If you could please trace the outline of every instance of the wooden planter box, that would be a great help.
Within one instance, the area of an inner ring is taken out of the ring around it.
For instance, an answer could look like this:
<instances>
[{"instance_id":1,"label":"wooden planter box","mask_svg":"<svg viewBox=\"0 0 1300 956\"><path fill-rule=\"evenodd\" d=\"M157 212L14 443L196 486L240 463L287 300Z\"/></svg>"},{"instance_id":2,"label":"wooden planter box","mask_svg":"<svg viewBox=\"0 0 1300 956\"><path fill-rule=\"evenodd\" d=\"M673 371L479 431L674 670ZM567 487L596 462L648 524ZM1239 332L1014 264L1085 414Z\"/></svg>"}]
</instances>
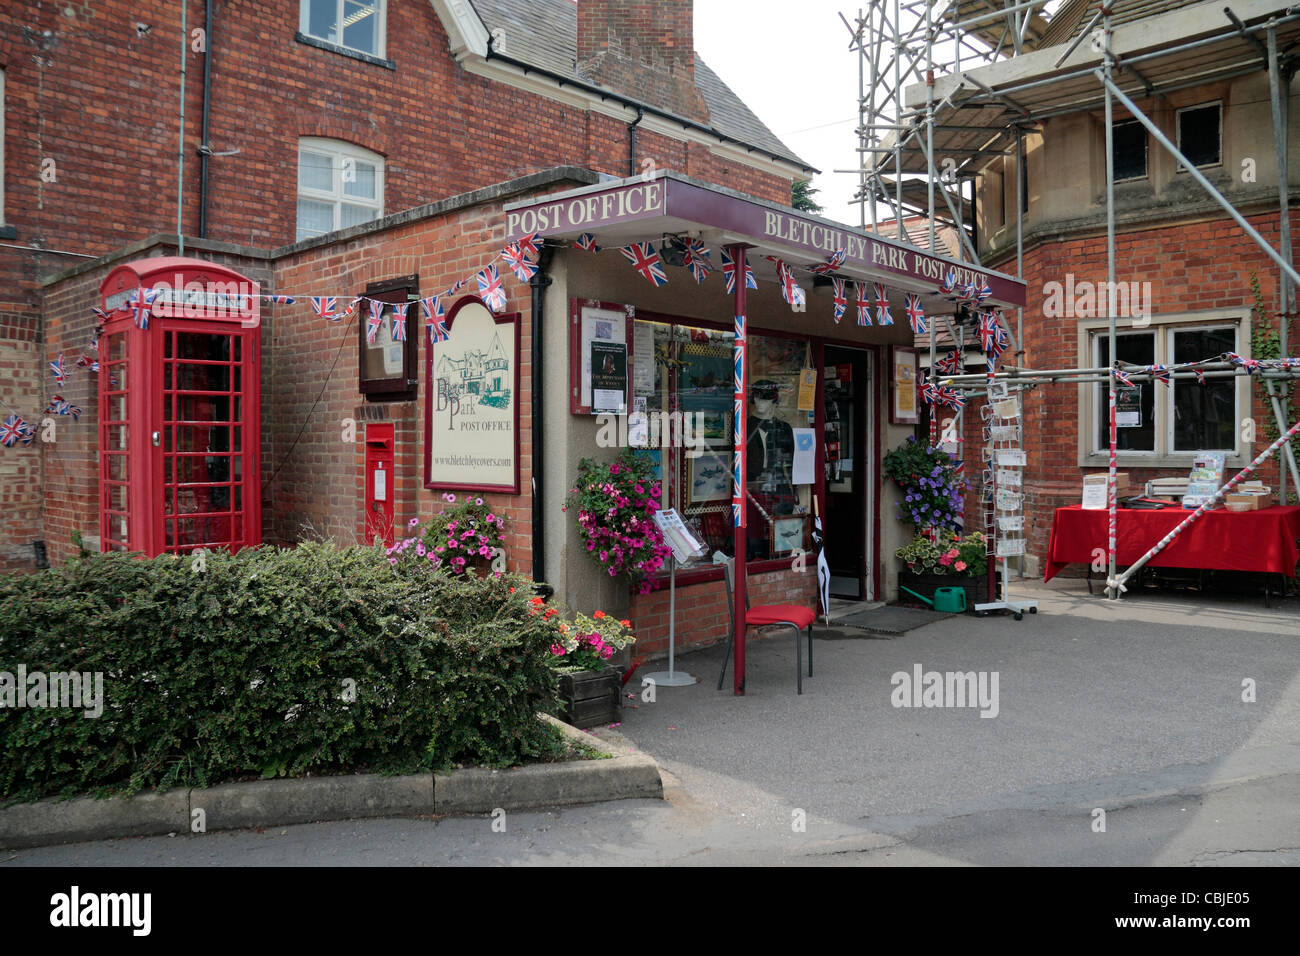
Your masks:
<instances>
[{"instance_id":1,"label":"wooden planter box","mask_svg":"<svg viewBox=\"0 0 1300 956\"><path fill-rule=\"evenodd\" d=\"M559 694L561 702L560 719L580 729L585 729L622 721L622 669L614 666L608 666L599 671L582 671L574 673L563 673L559 675Z\"/></svg>"},{"instance_id":2,"label":"wooden planter box","mask_svg":"<svg viewBox=\"0 0 1300 956\"><path fill-rule=\"evenodd\" d=\"M987 603L990 599L988 591L988 576L984 574L977 577L952 575L924 574L902 571L898 577L899 586L909 588L919 594L931 598L936 588L947 587L961 588L966 591L967 612L972 611L975 603ZM923 602L909 594L900 590L899 601L925 606ZM1000 586L1001 573L997 572L997 578Z\"/></svg>"}]
</instances>

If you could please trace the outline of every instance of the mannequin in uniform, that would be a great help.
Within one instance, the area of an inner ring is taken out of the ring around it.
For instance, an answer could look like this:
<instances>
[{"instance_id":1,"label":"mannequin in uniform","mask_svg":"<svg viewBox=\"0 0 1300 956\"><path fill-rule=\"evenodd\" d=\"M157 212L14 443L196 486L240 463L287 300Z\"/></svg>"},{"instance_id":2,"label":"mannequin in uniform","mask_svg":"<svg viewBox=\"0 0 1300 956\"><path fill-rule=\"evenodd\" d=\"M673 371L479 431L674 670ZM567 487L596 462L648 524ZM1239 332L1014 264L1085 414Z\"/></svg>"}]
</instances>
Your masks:
<instances>
[{"instance_id":1,"label":"mannequin in uniform","mask_svg":"<svg viewBox=\"0 0 1300 956\"><path fill-rule=\"evenodd\" d=\"M769 537L767 520L754 506L755 500L771 516L792 514L797 499L791 481L794 450L794 439L792 425L774 416L780 388L774 381L763 379L753 383L750 389L747 444L747 476L749 493L754 500L748 503L749 557L763 557L767 555Z\"/></svg>"}]
</instances>

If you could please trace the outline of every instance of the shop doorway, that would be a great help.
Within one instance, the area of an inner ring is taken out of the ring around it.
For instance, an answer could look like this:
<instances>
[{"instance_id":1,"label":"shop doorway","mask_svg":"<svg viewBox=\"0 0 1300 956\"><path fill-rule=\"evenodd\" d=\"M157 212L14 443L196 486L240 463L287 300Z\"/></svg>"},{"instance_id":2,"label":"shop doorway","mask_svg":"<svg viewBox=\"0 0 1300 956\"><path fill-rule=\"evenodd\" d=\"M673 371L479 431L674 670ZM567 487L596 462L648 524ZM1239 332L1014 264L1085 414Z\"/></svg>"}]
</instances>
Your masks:
<instances>
[{"instance_id":1,"label":"shop doorway","mask_svg":"<svg viewBox=\"0 0 1300 956\"><path fill-rule=\"evenodd\" d=\"M874 435L869 402L872 378L871 352L827 345L824 351L824 381L826 468L826 536L825 551L831 574L831 597L873 601L872 541L869 534L870 516L873 512L875 489L871 487L870 450Z\"/></svg>"}]
</instances>

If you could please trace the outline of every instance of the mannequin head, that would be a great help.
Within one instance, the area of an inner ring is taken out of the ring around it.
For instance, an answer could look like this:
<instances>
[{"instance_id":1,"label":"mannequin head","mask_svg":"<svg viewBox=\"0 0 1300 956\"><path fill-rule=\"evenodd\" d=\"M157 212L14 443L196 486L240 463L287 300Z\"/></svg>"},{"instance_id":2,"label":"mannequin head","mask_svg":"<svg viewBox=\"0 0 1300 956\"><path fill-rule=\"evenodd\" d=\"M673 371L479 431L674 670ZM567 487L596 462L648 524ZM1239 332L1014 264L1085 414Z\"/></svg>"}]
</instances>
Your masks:
<instances>
[{"instance_id":1,"label":"mannequin head","mask_svg":"<svg viewBox=\"0 0 1300 956\"><path fill-rule=\"evenodd\" d=\"M778 384L770 380L763 379L752 383L750 391L750 401L754 418L766 420L772 419L779 396Z\"/></svg>"}]
</instances>

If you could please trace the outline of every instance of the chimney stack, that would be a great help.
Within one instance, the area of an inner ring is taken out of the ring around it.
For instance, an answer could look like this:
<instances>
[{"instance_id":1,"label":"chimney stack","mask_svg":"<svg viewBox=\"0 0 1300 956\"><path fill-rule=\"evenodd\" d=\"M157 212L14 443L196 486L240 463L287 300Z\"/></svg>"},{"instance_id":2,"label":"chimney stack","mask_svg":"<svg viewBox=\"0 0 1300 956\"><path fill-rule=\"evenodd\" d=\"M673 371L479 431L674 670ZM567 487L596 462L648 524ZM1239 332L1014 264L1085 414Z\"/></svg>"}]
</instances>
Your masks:
<instances>
[{"instance_id":1,"label":"chimney stack","mask_svg":"<svg viewBox=\"0 0 1300 956\"><path fill-rule=\"evenodd\" d=\"M694 82L693 0L577 0L577 70L593 82L612 91L706 125L710 122L708 109Z\"/></svg>"}]
</instances>

